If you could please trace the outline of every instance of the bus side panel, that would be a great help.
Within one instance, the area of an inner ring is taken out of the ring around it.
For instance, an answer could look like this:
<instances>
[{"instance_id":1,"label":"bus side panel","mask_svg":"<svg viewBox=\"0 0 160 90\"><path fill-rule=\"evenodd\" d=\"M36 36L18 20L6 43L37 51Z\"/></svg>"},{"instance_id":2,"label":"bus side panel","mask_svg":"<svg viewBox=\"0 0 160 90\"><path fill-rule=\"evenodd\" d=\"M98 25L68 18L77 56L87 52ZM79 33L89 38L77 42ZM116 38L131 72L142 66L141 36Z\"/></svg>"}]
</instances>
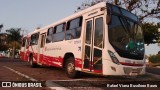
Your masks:
<instances>
[{"instance_id":1,"label":"bus side panel","mask_svg":"<svg viewBox=\"0 0 160 90\"><path fill-rule=\"evenodd\" d=\"M51 43L46 44L44 50L44 56L43 63L51 66L59 67L63 67L64 58L65 54L70 53L72 53L74 55L75 61L75 67L81 69L82 67L81 51L81 40L76 40L76 39L74 40L70 40L57 42Z\"/></svg>"},{"instance_id":2,"label":"bus side panel","mask_svg":"<svg viewBox=\"0 0 160 90\"><path fill-rule=\"evenodd\" d=\"M73 53L75 60L75 69L79 71L83 70L82 69L82 47L83 49L82 44L82 38L78 38L80 39L66 40L65 42L65 46L63 46L63 51L64 49L65 53L69 52Z\"/></svg>"},{"instance_id":3,"label":"bus side panel","mask_svg":"<svg viewBox=\"0 0 160 90\"><path fill-rule=\"evenodd\" d=\"M23 60L24 60L24 51L21 50L25 47L21 47L20 54L20 59Z\"/></svg>"},{"instance_id":4,"label":"bus side panel","mask_svg":"<svg viewBox=\"0 0 160 90\"><path fill-rule=\"evenodd\" d=\"M31 45L33 46L29 46L29 48L27 52L27 55L26 60L30 61L29 60L29 59L32 54L33 58L33 62L37 63L35 62L37 62L38 52L37 54L38 45Z\"/></svg>"},{"instance_id":5,"label":"bus side panel","mask_svg":"<svg viewBox=\"0 0 160 90\"><path fill-rule=\"evenodd\" d=\"M56 43L61 43L59 42L53 43L46 43L44 48L43 57L43 61L42 59L43 64L50 65L48 66L62 67L63 56L60 56L62 55L58 53L60 52L57 51L62 51L60 45L56 44ZM60 55L56 55L58 54Z\"/></svg>"}]
</instances>

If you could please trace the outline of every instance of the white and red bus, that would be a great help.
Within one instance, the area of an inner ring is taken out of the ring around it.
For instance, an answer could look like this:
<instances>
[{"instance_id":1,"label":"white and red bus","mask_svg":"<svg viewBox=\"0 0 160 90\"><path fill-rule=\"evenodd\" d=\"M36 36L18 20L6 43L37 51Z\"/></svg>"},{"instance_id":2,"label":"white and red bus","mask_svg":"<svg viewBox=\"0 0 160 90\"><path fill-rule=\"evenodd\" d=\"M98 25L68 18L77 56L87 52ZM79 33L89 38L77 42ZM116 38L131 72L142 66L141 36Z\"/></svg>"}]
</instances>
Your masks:
<instances>
[{"instance_id":1,"label":"white and red bus","mask_svg":"<svg viewBox=\"0 0 160 90\"><path fill-rule=\"evenodd\" d=\"M21 59L30 63L33 68L37 65L46 65L53 66L61 68L65 68L68 77L73 78L77 76L78 72L83 72L95 74L108 75L131 75L133 74L140 75L145 73L145 68L144 47L143 32L140 26L139 27L139 22L138 17L124 9L104 2L100 2L102 3L97 4L86 9L78 12L66 18L45 27L40 29L38 29L31 33L23 37L22 46L20 52Z\"/></svg>"}]
</instances>

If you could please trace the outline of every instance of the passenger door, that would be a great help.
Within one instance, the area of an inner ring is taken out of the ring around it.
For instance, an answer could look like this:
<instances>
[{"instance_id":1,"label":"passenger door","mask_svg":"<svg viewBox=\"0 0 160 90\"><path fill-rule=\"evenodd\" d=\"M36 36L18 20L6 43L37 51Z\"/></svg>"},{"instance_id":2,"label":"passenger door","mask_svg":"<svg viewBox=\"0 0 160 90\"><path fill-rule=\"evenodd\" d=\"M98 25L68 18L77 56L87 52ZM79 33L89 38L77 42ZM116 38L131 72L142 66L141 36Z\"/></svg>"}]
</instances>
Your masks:
<instances>
[{"instance_id":1,"label":"passenger door","mask_svg":"<svg viewBox=\"0 0 160 90\"><path fill-rule=\"evenodd\" d=\"M20 55L22 60L25 60L26 48L26 42L27 42L26 38L23 38L22 43Z\"/></svg>"},{"instance_id":2,"label":"passenger door","mask_svg":"<svg viewBox=\"0 0 160 90\"><path fill-rule=\"evenodd\" d=\"M45 40L46 36L45 33L40 35L40 39L38 49L38 59L37 63L40 64L42 64L43 63L44 55L43 56L44 52Z\"/></svg>"},{"instance_id":3,"label":"passenger door","mask_svg":"<svg viewBox=\"0 0 160 90\"><path fill-rule=\"evenodd\" d=\"M102 73L102 55L104 44L104 25L103 16L99 16L89 19L86 20L86 28L85 32L86 30L85 37L85 44L84 57L83 70L88 72L101 73Z\"/></svg>"}]
</instances>

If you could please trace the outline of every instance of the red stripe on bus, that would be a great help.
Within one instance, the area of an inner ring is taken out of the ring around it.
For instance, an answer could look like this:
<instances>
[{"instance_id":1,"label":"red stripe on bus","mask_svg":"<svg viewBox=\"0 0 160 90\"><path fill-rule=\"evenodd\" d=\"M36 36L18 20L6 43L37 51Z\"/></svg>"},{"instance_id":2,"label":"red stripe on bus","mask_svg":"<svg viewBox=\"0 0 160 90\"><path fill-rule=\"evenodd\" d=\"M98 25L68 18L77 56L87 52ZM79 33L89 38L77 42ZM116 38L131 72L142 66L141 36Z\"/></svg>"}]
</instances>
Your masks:
<instances>
[{"instance_id":1,"label":"red stripe on bus","mask_svg":"<svg viewBox=\"0 0 160 90\"><path fill-rule=\"evenodd\" d=\"M63 59L61 56L57 57L48 56L41 54L40 55L40 59L39 57L40 61L39 59L40 62L38 62L46 65L58 67L62 67ZM82 68L82 59L76 58L75 59L75 67ZM34 61L36 64L38 57L38 53L34 53L34 52L27 51L26 53L29 53L27 54L32 53L33 53L33 58L36 60ZM20 53L21 57L22 60L26 61L24 57L25 57L24 55L25 53L21 51ZM61 65L59 64L57 63L61 63ZM27 57L29 58L30 57L26 56Z\"/></svg>"},{"instance_id":2,"label":"red stripe on bus","mask_svg":"<svg viewBox=\"0 0 160 90\"><path fill-rule=\"evenodd\" d=\"M143 66L143 64L139 64L131 63L120 62L120 64L128 66Z\"/></svg>"}]
</instances>

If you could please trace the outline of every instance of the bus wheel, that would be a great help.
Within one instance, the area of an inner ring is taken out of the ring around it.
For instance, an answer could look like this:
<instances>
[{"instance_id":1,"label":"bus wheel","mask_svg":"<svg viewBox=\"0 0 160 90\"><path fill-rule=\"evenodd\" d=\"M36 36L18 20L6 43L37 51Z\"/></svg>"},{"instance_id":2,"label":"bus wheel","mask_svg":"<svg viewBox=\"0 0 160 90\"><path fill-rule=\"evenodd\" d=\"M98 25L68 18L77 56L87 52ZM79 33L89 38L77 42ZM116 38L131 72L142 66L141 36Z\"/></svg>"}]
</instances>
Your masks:
<instances>
[{"instance_id":1,"label":"bus wheel","mask_svg":"<svg viewBox=\"0 0 160 90\"><path fill-rule=\"evenodd\" d=\"M67 76L70 78L76 78L78 73L79 72L75 70L74 58L72 57L71 57L67 59L66 62L65 68Z\"/></svg>"},{"instance_id":2,"label":"bus wheel","mask_svg":"<svg viewBox=\"0 0 160 90\"><path fill-rule=\"evenodd\" d=\"M33 68L37 67L37 64L33 62L33 56L30 56L29 60L30 58L29 62L31 67Z\"/></svg>"}]
</instances>

